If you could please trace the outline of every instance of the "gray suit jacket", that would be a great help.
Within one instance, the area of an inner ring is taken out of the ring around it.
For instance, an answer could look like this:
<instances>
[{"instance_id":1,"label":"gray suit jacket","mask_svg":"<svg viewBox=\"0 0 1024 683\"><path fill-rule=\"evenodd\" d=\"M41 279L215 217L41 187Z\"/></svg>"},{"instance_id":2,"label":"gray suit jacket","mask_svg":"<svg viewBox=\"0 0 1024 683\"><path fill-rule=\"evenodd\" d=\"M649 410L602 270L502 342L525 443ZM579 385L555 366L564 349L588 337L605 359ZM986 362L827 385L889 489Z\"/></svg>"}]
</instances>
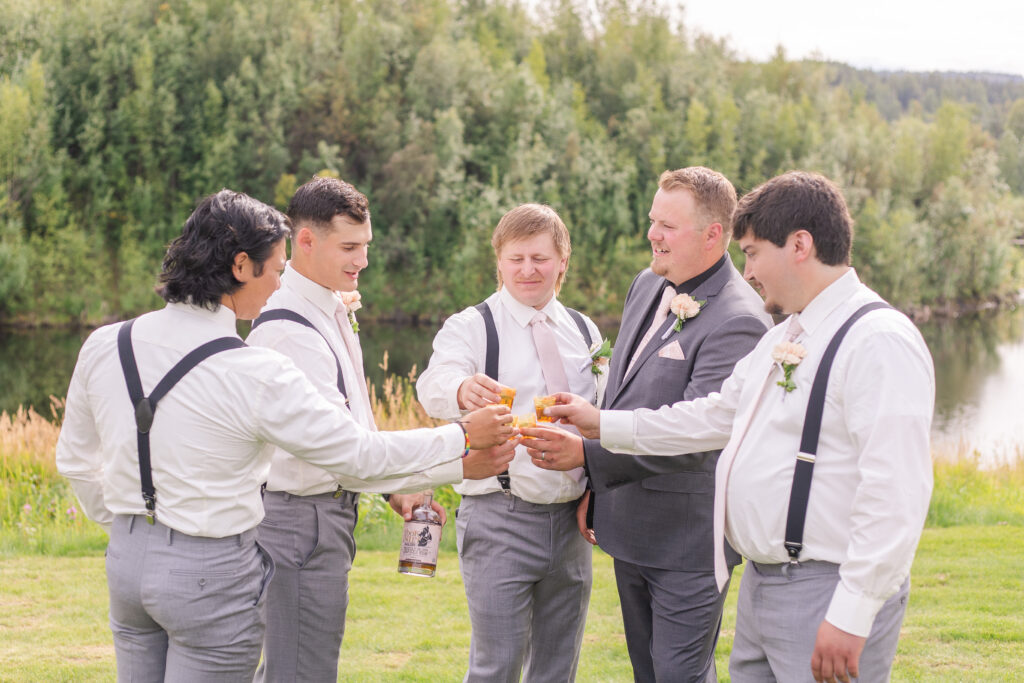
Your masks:
<instances>
[{"instance_id":1,"label":"gray suit jacket","mask_svg":"<svg viewBox=\"0 0 1024 683\"><path fill-rule=\"evenodd\" d=\"M629 373L625 372L638 338L643 336L645 316L663 289L665 280L648 269L636 276L625 301L622 323L612 356L603 409L652 408L705 396L720 389L737 361L750 352L772 323L760 298L727 258L725 265L690 293L694 300L707 300L700 313L663 341L660 336L676 322L672 314L652 339ZM720 451L672 456L639 457L610 453L596 440L585 440L584 450L595 502L594 529L600 547L617 559L644 566L681 571L713 571L713 501L715 485L715 467ZM658 351L678 342L685 359L659 357ZM739 556L730 549L726 552L731 565L739 562Z\"/></svg>"}]
</instances>

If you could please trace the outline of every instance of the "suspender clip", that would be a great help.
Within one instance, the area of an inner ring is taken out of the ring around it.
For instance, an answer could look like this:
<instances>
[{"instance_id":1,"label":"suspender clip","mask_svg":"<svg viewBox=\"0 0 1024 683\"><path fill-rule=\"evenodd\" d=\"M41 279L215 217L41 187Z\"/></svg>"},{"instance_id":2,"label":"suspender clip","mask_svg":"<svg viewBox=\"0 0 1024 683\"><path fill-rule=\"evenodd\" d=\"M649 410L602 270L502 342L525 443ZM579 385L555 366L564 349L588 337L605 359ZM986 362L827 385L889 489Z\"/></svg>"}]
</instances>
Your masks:
<instances>
[{"instance_id":1,"label":"suspender clip","mask_svg":"<svg viewBox=\"0 0 1024 683\"><path fill-rule=\"evenodd\" d=\"M142 493L145 502L147 523L151 525L155 525L156 517L155 508L156 502L156 498L155 494Z\"/></svg>"}]
</instances>

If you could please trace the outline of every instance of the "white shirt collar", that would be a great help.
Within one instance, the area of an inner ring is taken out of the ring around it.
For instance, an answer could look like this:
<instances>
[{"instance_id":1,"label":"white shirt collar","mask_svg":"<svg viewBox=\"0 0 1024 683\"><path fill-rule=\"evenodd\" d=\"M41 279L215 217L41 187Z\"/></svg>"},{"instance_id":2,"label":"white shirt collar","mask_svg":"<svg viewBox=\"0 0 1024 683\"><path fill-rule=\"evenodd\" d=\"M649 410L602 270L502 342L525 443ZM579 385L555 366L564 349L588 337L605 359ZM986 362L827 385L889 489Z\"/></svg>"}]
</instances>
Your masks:
<instances>
[{"instance_id":1,"label":"white shirt collar","mask_svg":"<svg viewBox=\"0 0 1024 683\"><path fill-rule=\"evenodd\" d=\"M799 313L794 314L804 332L808 336L813 336L814 332L831 314L854 296L859 289L861 283L854 269L850 267L844 274L823 290Z\"/></svg>"},{"instance_id":2,"label":"white shirt collar","mask_svg":"<svg viewBox=\"0 0 1024 683\"><path fill-rule=\"evenodd\" d=\"M289 261L282 276L282 282L292 290L310 302L329 316L334 316L341 301L335 292L317 283L295 270Z\"/></svg>"},{"instance_id":3,"label":"white shirt collar","mask_svg":"<svg viewBox=\"0 0 1024 683\"><path fill-rule=\"evenodd\" d=\"M227 306L219 305L216 311L212 311L207 308L187 303L166 303L166 309L177 314L182 314L194 316L213 321L216 327L223 328L225 332L232 336L238 336L236 327L237 319L234 311Z\"/></svg>"},{"instance_id":4,"label":"white shirt collar","mask_svg":"<svg viewBox=\"0 0 1024 683\"><path fill-rule=\"evenodd\" d=\"M521 303L510 294L507 288L503 287L497 292L500 301L507 309L515 322L525 329L528 327L538 310ZM552 296L548 303L538 311L545 313L552 324L558 324L559 305L556 296Z\"/></svg>"}]
</instances>

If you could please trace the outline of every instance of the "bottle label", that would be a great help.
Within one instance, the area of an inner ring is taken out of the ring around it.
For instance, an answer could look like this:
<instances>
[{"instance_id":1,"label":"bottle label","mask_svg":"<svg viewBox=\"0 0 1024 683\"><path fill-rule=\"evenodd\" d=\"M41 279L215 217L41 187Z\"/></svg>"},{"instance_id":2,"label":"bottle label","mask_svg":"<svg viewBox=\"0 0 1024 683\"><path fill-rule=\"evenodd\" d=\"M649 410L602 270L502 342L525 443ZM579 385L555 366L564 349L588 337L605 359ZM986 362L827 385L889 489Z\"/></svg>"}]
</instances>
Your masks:
<instances>
[{"instance_id":1,"label":"bottle label","mask_svg":"<svg viewBox=\"0 0 1024 683\"><path fill-rule=\"evenodd\" d=\"M405 523L401 548L399 558L399 562L417 562L432 565L436 565L438 555L441 531L441 525L432 523L411 521Z\"/></svg>"}]
</instances>

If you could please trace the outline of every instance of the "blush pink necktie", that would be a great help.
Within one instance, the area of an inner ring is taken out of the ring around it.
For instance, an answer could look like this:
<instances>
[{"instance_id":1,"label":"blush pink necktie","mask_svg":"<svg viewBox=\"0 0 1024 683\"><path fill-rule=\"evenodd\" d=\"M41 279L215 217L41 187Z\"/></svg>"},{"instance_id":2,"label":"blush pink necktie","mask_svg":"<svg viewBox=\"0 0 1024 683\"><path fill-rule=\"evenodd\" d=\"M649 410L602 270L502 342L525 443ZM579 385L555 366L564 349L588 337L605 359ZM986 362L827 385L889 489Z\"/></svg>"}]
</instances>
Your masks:
<instances>
[{"instance_id":1,"label":"blush pink necktie","mask_svg":"<svg viewBox=\"0 0 1024 683\"><path fill-rule=\"evenodd\" d=\"M716 485L714 503L714 561L716 581L720 592L730 576L726 561L724 547L726 515L726 498L728 479L734 459L754 417L769 387L773 385L773 380L778 364L772 361L752 407L742 424L734 426L734 432L738 437L731 440L721 454L716 467ZM795 314L790 318L787 330L787 340L792 342L802 333L803 329Z\"/></svg>"},{"instance_id":2,"label":"blush pink necktie","mask_svg":"<svg viewBox=\"0 0 1024 683\"><path fill-rule=\"evenodd\" d=\"M675 288L666 286L662 293L660 302L651 325L641 340L627 367L627 375L641 355L642 352L668 317L671 301L676 295Z\"/></svg>"},{"instance_id":3,"label":"blush pink necktie","mask_svg":"<svg viewBox=\"0 0 1024 683\"><path fill-rule=\"evenodd\" d=\"M547 321L547 315L539 311L530 322L532 333L547 391L550 394L570 391L567 377L561 355L558 349L556 338ZM584 475L584 468L575 468L565 473L578 482Z\"/></svg>"},{"instance_id":4,"label":"blush pink necktie","mask_svg":"<svg viewBox=\"0 0 1024 683\"><path fill-rule=\"evenodd\" d=\"M531 329L547 390L549 394L569 391L569 386L561 356L558 350L556 338L547 321L547 315L539 311L530 322Z\"/></svg>"}]
</instances>

